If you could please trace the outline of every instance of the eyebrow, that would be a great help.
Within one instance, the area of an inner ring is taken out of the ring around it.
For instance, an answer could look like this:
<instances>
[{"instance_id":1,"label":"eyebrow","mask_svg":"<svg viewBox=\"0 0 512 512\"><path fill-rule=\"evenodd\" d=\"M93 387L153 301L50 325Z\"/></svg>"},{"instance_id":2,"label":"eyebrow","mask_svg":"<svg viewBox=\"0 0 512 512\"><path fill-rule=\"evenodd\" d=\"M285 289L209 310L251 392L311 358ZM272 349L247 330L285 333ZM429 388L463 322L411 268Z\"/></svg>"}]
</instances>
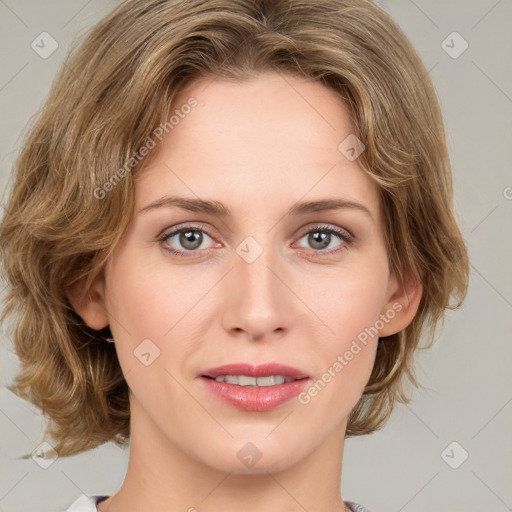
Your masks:
<instances>
[{"instance_id":1,"label":"eyebrow","mask_svg":"<svg viewBox=\"0 0 512 512\"><path fill-rule=\"evenodd\" d=\"M222 202L211 200L205 200L197 198L187 198L176 196L163 196L140 209L138 213L145 213L152 210L163 207L177 207L187 211L204 213L220 217L228 217L232 215L230 211ZM373 220L372 214L368 207L360 203L342 199L327 199L315 201L300 202L291 206L286 215L291 216L330 210L349 209L357 210L366 213Z\"/></svg>"}]
</instances>

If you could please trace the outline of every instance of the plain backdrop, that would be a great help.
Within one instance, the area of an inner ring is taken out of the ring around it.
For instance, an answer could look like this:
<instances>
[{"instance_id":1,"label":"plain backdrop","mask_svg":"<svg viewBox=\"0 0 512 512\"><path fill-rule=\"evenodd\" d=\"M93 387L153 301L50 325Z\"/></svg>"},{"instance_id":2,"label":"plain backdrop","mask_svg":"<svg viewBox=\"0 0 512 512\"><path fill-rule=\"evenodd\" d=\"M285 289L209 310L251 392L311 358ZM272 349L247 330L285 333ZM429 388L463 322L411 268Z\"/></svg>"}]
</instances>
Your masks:
<instances>
[{"instance_id":1,"label":"plain backdrop","mask_svg":"<svg viewBox=\"0 0 512 512\"><path fill-rule=\"evenodd\" d=\"M444 114L453 168L456 207L459 221L470 252L471 268L470 288L463 308L448 314L444 329L439 332L433 349L418 356L418 376L424 387L415 393L412 404L398 406L386 427L375 434L347 440L342 485L343 497L364 504L376 512L489 511L504 512L512 509L512 371L512 278L510 273L512 258L512 58L512 2L508 0L385 0L378 2L399 23L419 53L435 85ZM28 120L41 108L54 77L73 39L78 38L118 3L112 0L0 0L0 185L5 199L11 168ZM37 410L5 389L17 370L17 361L10 351L10 341L2 330L0 352L0 512L53 512L67 508L80 494L113 494L123 482L129 452L110 443L74 457L56 459L46 470L30 458L17 458L34 450L40 443L45 421ZM49 33L59 47L44 59L31 46L43 31Z\"/></svg>"}]
</instances>

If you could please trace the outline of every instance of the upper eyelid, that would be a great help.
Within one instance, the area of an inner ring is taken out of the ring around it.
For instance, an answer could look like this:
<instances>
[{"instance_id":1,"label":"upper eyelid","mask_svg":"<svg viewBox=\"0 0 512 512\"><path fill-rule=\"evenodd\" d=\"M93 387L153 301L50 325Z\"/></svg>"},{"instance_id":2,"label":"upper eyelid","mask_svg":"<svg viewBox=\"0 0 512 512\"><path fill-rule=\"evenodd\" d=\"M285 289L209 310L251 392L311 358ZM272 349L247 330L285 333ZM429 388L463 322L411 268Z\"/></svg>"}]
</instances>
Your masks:
<instances>
[{"instance_id":1,"label":"upper eyelid","mask_svg":"<svg viewBox=\"0 0 512 512\"><path fill-rule=\"evenodd\" d=\"M353 238L354 236L351 231L346 228L327 223L319 223L315 224L311 225L306 225L300 232L304 234L315 230L316 229L319 231L325 230L342 231L346 232L349 237Z\"/></svg>"},{"instance_id":2,"label":"upper eyelid","mask_svg":"<svg viewBox=\"0 0 512 512\"><path fill-rule=\"evenodd\" d=\"M179 224L175 226L164 229L159 236L169 236L174 233L182 231L187 229L207 232L206 233L210 236L209 232L209 228L207 228L205 224L200 224L194 225L191 223L183 223L183 225Z\"/></svg>"}]
</instances>

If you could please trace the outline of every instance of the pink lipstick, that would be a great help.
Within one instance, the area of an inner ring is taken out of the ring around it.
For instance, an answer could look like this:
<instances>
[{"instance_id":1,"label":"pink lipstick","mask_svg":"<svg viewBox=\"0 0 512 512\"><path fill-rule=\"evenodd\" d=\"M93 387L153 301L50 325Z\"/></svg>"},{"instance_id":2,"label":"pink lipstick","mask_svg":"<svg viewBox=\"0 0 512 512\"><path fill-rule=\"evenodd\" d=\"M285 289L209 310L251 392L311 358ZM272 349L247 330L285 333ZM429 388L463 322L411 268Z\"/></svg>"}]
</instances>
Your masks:
<instances>
[{"instance_id":1,"label":"pink lipstick","mask_svg":"<svg viewBox=\"0 0 512 512\"><path fill-rule=\"evenodd\" d=\"M269 363L258 365L247 363L236 363L213 368L203 372L200 376L209 390L223 401L240 409L260 412L272 410L296 396L302 391L309 381L309 376L305 373L289 366L276 363Z\"/></svg>"}]
</instances>

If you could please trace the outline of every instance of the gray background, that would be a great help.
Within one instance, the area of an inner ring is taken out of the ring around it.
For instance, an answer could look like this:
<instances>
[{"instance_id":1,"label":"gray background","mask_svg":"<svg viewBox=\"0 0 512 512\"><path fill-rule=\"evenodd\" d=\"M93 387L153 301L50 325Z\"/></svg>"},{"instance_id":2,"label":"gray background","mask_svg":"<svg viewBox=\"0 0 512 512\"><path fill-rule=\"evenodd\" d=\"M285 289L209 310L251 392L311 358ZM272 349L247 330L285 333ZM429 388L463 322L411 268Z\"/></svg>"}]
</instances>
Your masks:
<instances>
[{"instance_id":1,"label":"gray background","mask_svg":"<svg viewBox=\"0 0 512 512\"><path fill-rule=\"evenodd\" d=\"M378 512L449 510L471 512L512 510L512 428L512 342L511 222L512 218L512 58L512 0L447 1L437 0L385 0L378 2L403 28L422 58L437 89L444 115L454 172L455 198L458 218L470 251L471 277L467 300L460 310L448 313L444 329L440 331L433 349L418 356L418 376L424 388L415 392L412 404L398 406L384 431L346 441L342 490L344 498L355 500ZM30 0L0 0L0 170L0 186L5 196L10 170L28 121L42 105L57 70L71 42L116 5L114 0ZM16 460L20 455L32 452L41 442L44 420L35 408L14 396L3 387L16 374L17 360L9 351L9 341L2 331L0 351L0 512L45 512L65 509L80 494L113 494L122 483L129 454L110 443L75 457L57 459L45 470L31 458ZM50 33L60 47L44 60L30 46L44 30ZM453 59L464 43L457 35L447 38L455 30L469 43L468 50ZM456 469L449 467L459 465L466 451L470 456Z\"/></svg>"}]
</instances>

